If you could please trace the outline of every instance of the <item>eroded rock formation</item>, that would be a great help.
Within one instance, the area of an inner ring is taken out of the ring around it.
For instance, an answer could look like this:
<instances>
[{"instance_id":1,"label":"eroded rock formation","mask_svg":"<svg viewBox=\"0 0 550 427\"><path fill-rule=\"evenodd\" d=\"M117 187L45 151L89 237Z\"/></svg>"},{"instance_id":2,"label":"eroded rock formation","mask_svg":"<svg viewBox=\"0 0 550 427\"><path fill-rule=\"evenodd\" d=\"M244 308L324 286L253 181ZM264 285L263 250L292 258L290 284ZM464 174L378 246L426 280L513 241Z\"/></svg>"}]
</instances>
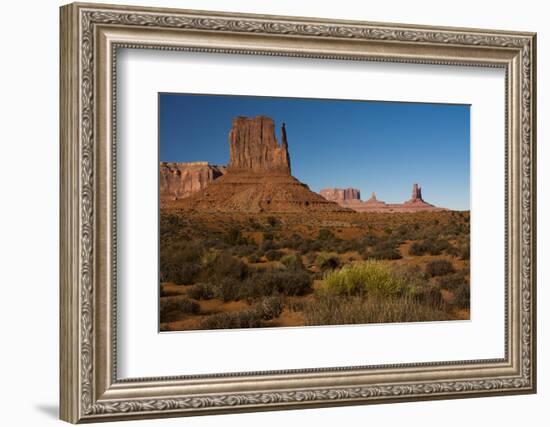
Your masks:
<instances>
[{"instance_id":1,"label":"eroded rock formation","mask_svg":"<svg viewBox=\"0 0 550 427\"><path fill-rule=\"evenodd\" d=\"M271 118L262 116L252 118L238 117L234 119L229 133L230 159L226 173L211 182L206 187L186 198L175 200L166 200L160 206L164 208L189 209L204 211L241 212L291 212L314 211L331 212L350 211L336 203L329 201L292 176L286 129L283 123L281 130L281 145L277 141L274 122Z\"/></svg>"},{"instance_id":2,"label":"eroded rock formation","mask_svg":"<svg viewBox=\"0 0 550 427\"><path fill-rule=\"evenodd\" d=\"M360 200L361 198L359 189L349 188L344 189L334 188L328 188L320 190L320 194L329 201L333 201L337 203L345 203L354 200Z\"/></svg>"},{"instance_id":3,"label":"eroded rock formation","mask_svg":"<svg viewBox=\"0 0 550 427\"><path fill-rule=\"evenodd\" d=\"M411 199L399 204L389 204L377 199L374 191L368 200L364 201L360 200L360 197L354 198L345 198L346 191L351 189L329 189L321 190L320 194L329 200L333 200L344 207L350 208L359 212L402 212L433 211L448 210L444 208L440 208L426 202L422 198L422 193L421 189L416 182L413 186Z\"/></svg>"},{"instance_id":4,"label":"eroded rock formation","mask_svg":"<svg viewBox=\"0 0 550 427\"><path fill-rule=\"evenodd\" d=\"M175 200L187 197L196 192L205 188L213 181L226 173L227 168L225 166L211 165L206 162L161 162L159 173L159 188L161 200Z\"/></svg>"},{"instance_id":5,"label":"eroded rock formation","mask_svg":"<svg viewBox=\"0 0 550 427\"><path fill-rule=\"evenodd\" d=\"M249 173L274 173L287 175L291 174L290 160L286 135L286 130L283 122L281 130L282 140L281 146L277 141L274 122L271 118L263 116L259 116L252 118L240 116L233 120L232 128L229 134L230 156L230 160L228 168L232 173L244 172Z\"/></svg>"}]
</instances>

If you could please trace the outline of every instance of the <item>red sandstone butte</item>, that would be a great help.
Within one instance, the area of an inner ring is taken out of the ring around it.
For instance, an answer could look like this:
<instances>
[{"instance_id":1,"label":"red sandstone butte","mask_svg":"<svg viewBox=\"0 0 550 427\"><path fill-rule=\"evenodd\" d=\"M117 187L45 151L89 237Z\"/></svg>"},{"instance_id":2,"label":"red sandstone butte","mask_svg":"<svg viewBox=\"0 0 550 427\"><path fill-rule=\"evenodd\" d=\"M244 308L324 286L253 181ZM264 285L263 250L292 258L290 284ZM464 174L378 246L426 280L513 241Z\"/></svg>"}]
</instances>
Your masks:
<instances>
[{"instance_id":1,"label":"red sandstone butte","mask_svg":"<svg viewBox=\"0 0 550 427\"><path fill-rule=\"evenodd\" d=\"M226 173L226 166L211 165L206 162L161 162L159 172L159 188L161 200L175 200L187 197L196 192L205 188L213 181Z\"/></svg>"},{"instance_id":2,"label":"red sandstone butte","mask_svg":"<svg viewBox=\"0 0 550 427\"><path fill-rule=\"evenodd\" d=\"M400 204L389 204L377 199L375 193L373 192L370 199L366 201L362 201L355 195L359 195L359 190L349 188L347 189L340 189L334 188L321 190L320 194L329 200L334 201L344 207L350 208L358 212L370 212L403 213L425 211L440 211L448 209L438 207L423 201L421 188L415 183L413 187L411 199Z\"/></svg>"},{"instance_id":3,"label":"red sandstone butte","mask_svg":"<svg viewBox=\"0 0 550 427\"><path fill-rule=\"evenodd\" d=\"M285 124L281 128L281 145L277 141L274 122L271 118L264 116L251 118L239 116L233 120L229 136L230 161L226 173L209 183L207 187L185 198L161 203L161 207L205 211L236 212L305 212L309 211L338 212L352 211L330 201L310 190L306 184L302 183L291 175L290 159Z\"/></svg>"},{"instance_id":4,"label":"red sandstone butte","mask_svg":"<svg viewBox=\"0 0 550 427\"><path fill-rule=\"evenodd\" d=\"M320 195L326 198L327 200L336 202L337 203L344 203L349 202L353 200L359 200L361 199L360 195L360 191L358 189L350 188L343 189L335 188L328 188L320 190Z\"/></svg>"}]
</instances>

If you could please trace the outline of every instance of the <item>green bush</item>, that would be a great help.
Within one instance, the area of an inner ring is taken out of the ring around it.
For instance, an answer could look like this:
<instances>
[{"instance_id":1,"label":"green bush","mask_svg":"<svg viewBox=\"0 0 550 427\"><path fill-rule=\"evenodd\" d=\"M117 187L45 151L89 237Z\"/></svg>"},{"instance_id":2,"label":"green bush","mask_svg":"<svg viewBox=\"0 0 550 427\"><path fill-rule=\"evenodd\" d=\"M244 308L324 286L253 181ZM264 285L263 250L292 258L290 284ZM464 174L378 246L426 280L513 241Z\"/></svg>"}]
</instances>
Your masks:
<instances>
[{"instance_id":1,"label":"green bush","mask_svg":"<svg viewBox=\"0 0 550 427\"><path fill-rule=\"evenodd\" d=\"M172 282L178 284L192 284L196 279L201 269L200 260L204 253L204 249L198 244L194 244L184 241L165 246L161 248L160 261L160 282Z\"/></svg>"},{"instance_id":2,"label":"green bush","mask_svg":"<svg viewBox=\"0 0 550 427\"><path fill-rule=\"evenodd\" d=\"M436 260L429 262L426 266L426 272L430 277L438 276L442 276L446 275L455 271L452 263L447 260L440 259L442 260Z\"/></svg>"},{"instance_id":3,"label":"green bush","mask_svg":"<svg viewBox=\"0 0 550 427\"><path fill-rule=\"evenodd\" d=\"M248 271L246 263L226 253L221 253L209 260L202 270L201 277L205 282L230 278L240 280L246 278Z\"/></svg>"},{"instance_id":4,"label":"green bush","mask_svg":"<svg viewBox=\"0 0 550 427\"><path fill-rule=\"evenodd\" d=\"M406 284L404 280L393 273L387 265L375 260L368 260L358 263L349 264L340 269L326 274L321 287L321 292L340 295L374 295L385 296L398 295L402 293L406 290Z\"/></svg>"},{"instance_id":5,"label":"green bush","mask_svg":"<svg viewBox=\"0 0 550 427\"><path fill-rule=\"evenodd\" d=\"M336 253L321 252L317 254L315 262L316 266L322 271L333 270L340 266L340 261Z\"/></svg>"},{"instance_id":6,"label":"green bush","mask_svg":"<svg viewBox=\"0 0 550 427\"><path fill-rule=\"evenodd\" d=\"M305 268L303 263L302 258L299 254L293 253L291 254L287 254L282 257L281 257L280 261L287 269L296 270L302 270Z\"/></svg>"}]
</instances>

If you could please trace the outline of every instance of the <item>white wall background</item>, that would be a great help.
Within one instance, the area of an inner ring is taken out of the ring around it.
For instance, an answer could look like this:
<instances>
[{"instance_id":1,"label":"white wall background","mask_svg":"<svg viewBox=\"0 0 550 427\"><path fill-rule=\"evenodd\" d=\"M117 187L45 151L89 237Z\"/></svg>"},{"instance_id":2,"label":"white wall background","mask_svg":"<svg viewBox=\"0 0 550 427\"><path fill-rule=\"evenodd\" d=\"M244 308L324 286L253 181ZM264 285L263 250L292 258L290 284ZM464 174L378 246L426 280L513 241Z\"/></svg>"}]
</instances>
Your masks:
<instances>
[{"instance_id":1,"label":"white wall background","mask_svg":"<svg viewBox=\"0 0 550 427\"><path fill-rule=\"evenodd\" d=\"M0 201L0 306L2 350L0 354L0 399L2 406L0 417L3 425L45 426L62 424L57 419L58 385L58 199L58 8L62 3L56 0L8 2L2 5L0 85ZM533 395L291 411L130 422L123 425L180 425L197 426L232 425L246 426L315 425L390 425L434 426L519 425L540 426L548 424L550 343L546 326L549 321L550 294L546 287L550 270L544 259L550 255L550 242L542 237L549 235L550 195L546 190L550 175L545 165L550 161L550 152L545 143L550 131L543 118L550 115L550 94L545 76L550 75L550 34L544 2L534 0L514 1L408 1L360 2L352 0L324 1L273 0L261 2L257 0L175 0L149 1L132 0L133 4L143 5L363 20L534 31L538 32L538 155L539 161L538 240L539 260L538 283L539 318L538 322L539 394Z\"/></svg>"}]
</instances>

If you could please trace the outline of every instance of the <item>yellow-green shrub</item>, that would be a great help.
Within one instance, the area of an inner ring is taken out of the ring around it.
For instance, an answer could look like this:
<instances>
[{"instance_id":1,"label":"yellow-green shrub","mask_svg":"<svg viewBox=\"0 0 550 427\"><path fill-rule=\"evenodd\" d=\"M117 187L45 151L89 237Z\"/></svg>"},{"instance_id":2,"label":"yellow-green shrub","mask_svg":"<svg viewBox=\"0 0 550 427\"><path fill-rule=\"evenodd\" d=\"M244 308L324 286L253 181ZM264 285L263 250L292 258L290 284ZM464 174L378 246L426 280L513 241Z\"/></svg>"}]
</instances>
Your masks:
<instances>
[{"instance_id":1,"label":"yellow-green shrub","mask_svg":"<svg viewBox=\"0 0 550 427\"><path fill-rule=\"evenodd\" d=\"M320 289L321 293L344 295L364 295L387 296L402 294L405 290L406 286L405 280L393 274L388 265L376 260L367 260L367 261L349 264L338 270L333 271L326 274Z\"/></svg>"}]
</instances>

